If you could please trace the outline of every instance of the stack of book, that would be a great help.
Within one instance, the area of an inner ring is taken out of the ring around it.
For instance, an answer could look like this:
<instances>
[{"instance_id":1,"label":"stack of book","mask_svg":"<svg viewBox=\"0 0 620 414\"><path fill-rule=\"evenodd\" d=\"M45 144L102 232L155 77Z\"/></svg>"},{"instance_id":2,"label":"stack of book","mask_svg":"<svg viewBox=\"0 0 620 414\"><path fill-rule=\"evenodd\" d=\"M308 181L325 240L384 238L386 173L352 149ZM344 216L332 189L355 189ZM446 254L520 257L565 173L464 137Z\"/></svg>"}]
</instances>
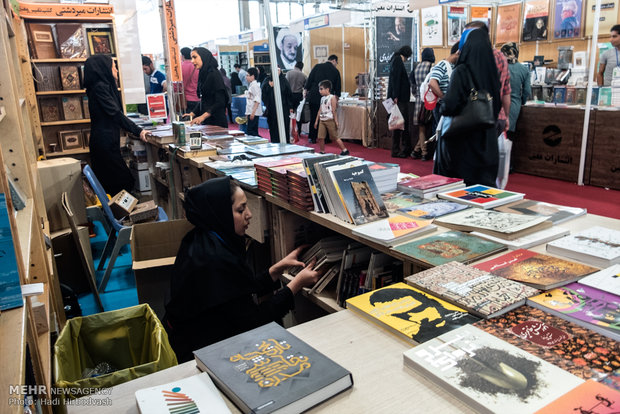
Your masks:
<instances>
[{"instance_id":1,"label":"stack of book","mask_svg":"<svg viewBox=\"0 0 620 414\"><path fill-rule=\"evenodd\" d=\"M269 142L269 140L265 138L258 136L238 136L234 138L239 142L249 146L254 145L265 144Z\"/></svg>"},{"instance_id":2,"label":"stack of book","mask_svg":"<svg viewBox=\"0 0 620 414\"><path fill-rule=\"evenodd\" d=\"M381 197L388 212L392 213L396 212L401 209L409 209L419 205L427 201L422 198L409 193L396 191L398 192L390 192L382 193Z\"/></svg>"},{"instance_id":3,"label":"stack of book","mask_svg":"<svg viewBox=\"0 0 620 414\"><path fill-rule=\"evenodd\" d=\"M417 196L425 198L432 198L439 193L464 188L465 186L463 179L446 177L434 174L428 175L400 182L397 188L401 191L409 192Z\"/></svg>"},{"instance_id":4,"label":"stack of book","mask_svg":"<svg viewBox=\"0 0 620 414\"><path fill-rule=\"evenodd\" d=\"M546 248L548 252L568 257L601 268L608 267L615 264L620 264L620 231L598 226L596 226L580 232L548 243Z\"/></svg>"},{"instance_id":5,"label":"stack of book","mask_svg":"<svg viewBox=\"0 0 620 414\"><path fill-rule=\"evenodd\" d=\"M387 246L393 246L436 230L436 226L432 224L432 220L421 219L399 215L393 215L388 218L357 227L352 230L353 234L368 240Z\"/></svg>"},{"instance_id":6,"label":"stack of book","mask_svg":"<svg viewBox=\"0 0 620 414\"><path fill-rule=\"evenodd\" d=\"M346 299L360 294L361 286L360 280L365 278L365 276L368 272L369 262L372 255L372 250L367 246L357 243L350 243L347 247L342 256L341 268L338 278L336 289L336 300L339 306L344 307Z\"/></svg>"},{"instance_id":7,"label":"stack of book","mask_svg":"<svg viewBox=\"0 0 620 414\"><path fill-rule=\"evenodd\" d=\"M251 145L248 150L249 153L259 156L264 157L268 157L281 155L294 154L309 152L313 152L313 149L308 147L298 145L290 144L283 145L276 143L265 143L263 144Z\"/></svg>"},{"instance_id":8,"label":"stack of book","mask_svg":"<svg viewBox=\"0 0 620 414\"><path fill-rule=\"evenodd\" d=\"M289 203L295 207L305 211L312 211L314 207L311 191L308 182L306 171L302 164L294 164L291 168L287 168L287 180L289 188Z\"/></svg>"},{"instance_id":9,"label":"stack of book","mask_svg":"<svg viewBox=\"0 0 620 414\"><path fill-rule=\"evenodd\" d=\"M329 211L326 208L326 202L318 179L318 175L316 171L316 164L321 162L333 160L337 157L335 154L325 154L323 155L318 155L317 157L304 159L302 162L306 171L308 182L312 195L314 207L314 211L321 213L325 213Z\"/></svg>"},{"instance_id":10,"label":"stack of book","mask_svg":"<svg viewBox=\"0 0 620 414\"><path fill-rule=\"evenodd\" d=\"M373 163L369 162L368 166L372 176L378 189L381 194L396 190L398 174L400 173L400 165L389 163Z\"/></svg>"},{"instance_id":11,"label":"stack of book","mask_svg":"<svg viewBox=\"0 0 620 414\"><path fill-rule=\"evenodd\" d=\"M437 194L437 197L470 205L487 209L510 203L524 198L525 194L521 193L507 191L482 185L473 185L460 190L444 192Z\"/></svg>"},{"instance_id":12,"label":"stack of book","mask_svg":"<svg viewBox=\"0 0 620 414\"><path fill-rule=\"evenodd\" d=\"M273 192L272 174L271 169L279 167L284 167L296 164L300 164L302 160L298 157L284 157L282 158L278 157L270 158L258 160L254 162L254 166L256 173L258 188L267 193L272 194ZM276 187L276 196L279 190L280 189ZM284 170L284 176L287 174Z\"/></svg>"},{"instance_id":13,"label":"stack of book","mask_svg":"<svg viewBox=\"0 0 620 414\"><path fill-rule=\"evenodd\" d=\"M349 242L344 238L339 236L332 236L320 240L305 252L299 259L299 260L307 265L314 262L313 270L323 270L338 262L342 259L342 254ZM296 266L289 269L288 272L291 276L297 275L303 268L299 266Z\"/></svg>"},{"instance_id":14,"label":"stack of book","mask_svg":"<svg viewBox=\"0 0 620 414\"><path fill-rule=\"evenodd\" d=\"M495 208L492 210L503 212L536 216L546 216L554 225L559 224L586 214L587 210L583 208L570 207L537 201L524 199L522 200L507 204Z\"/></svg>"}]
</instances>

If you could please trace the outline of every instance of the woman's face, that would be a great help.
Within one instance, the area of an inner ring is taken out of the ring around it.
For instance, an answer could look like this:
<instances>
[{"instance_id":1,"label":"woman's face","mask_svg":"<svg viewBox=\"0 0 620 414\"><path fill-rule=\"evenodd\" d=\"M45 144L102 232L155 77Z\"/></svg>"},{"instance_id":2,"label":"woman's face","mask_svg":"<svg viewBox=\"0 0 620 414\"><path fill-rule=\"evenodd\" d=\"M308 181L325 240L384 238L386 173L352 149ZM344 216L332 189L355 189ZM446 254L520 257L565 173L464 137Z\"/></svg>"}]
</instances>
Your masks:
<instances>
[{"instance_id":1,"label":"woman's face","mask_svg":"<svg viewBox=\"0 0 620 414\"><path fill-rule=\"evenodd\" d=\"M114 61L112 61L111 70L112 70L112 74L115 80L118 80L118 71L117 69Z\"/></svg>"},{"instance_id":2,"label":"woman's face","mask_svg":"<svg viewBox=\"0 0 620 414\"><path fill-rule=\"evenodd\" d=\"M244 192L241 188L237 188L236 192L234 193L233 198L232 209L235 233L240 236L244 236L247 229L249 225L252 214L247 204L247 200L246 196Z\"/></svg>"},{"instance_id":3,"label":"woman's face","mask_svg":"<svg viewBox=\"0 0 620 414\"><path fill-rule=\"evenodd\" d=\"M200 56L196 51L192 51L191 54L191 61L195 68L200 70L203 64L202 60Z\"/></svg>"}]
</instances>

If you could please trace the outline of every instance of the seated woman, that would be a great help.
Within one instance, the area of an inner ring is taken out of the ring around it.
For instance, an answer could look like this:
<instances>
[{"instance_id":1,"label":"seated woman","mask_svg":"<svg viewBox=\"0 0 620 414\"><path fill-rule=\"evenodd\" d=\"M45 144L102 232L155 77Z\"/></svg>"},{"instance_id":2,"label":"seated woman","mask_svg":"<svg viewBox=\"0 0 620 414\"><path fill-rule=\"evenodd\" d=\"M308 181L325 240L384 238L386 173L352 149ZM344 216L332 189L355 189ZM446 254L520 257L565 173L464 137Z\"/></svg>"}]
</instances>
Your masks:
<instances>
[{"instance_id":1,"label":"seated woman","mask_svg":"<svg viewBox=\"0 0 620 414\"><path fill-rule=\"evenodd\" d=\"M171 290L171 299L167 305L164 323L172 346L180 363L193 359L192 351L283 317L293 307L295 294L303 287L316 283L320 274L312 269L314 263L304 264L296 259L302 248L297 249L262 273L255 274L246 261L245 232L252 216L247 204L245 193L229 176L209 180L188 190L185 199L186 218L196 226L183 239L175 262ZM279 278L284 270L292 266L305 266L294 279L268 299L258 304L256 298L275 291L280 285Z\"/></svg>"}]
</instances>

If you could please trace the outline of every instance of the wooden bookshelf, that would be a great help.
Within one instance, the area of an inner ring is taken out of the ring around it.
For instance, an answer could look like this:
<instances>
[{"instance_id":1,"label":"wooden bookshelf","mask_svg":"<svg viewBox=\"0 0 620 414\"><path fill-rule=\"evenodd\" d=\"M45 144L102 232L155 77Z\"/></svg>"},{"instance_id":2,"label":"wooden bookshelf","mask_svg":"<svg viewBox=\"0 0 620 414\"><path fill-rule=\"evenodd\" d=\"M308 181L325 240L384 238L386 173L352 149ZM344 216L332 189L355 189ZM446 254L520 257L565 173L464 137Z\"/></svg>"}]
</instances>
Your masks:
<instances>
[{"instance_id":1,"label":"wooden bookshelf","mask_svg":"<svg viewBox=\"0 0 620 414\"><path fill-rule=\"evenodd\" d=\"M41 126L58 126L76 124L86 124L90 123L90 119L79 119L77 120L67 120L59 121L45 122L41 122Z\"/></svg>"},{"instance_id":2,"label":"wooden bookshelf","mask_svg":"<svg viewBox=\"0 0 620 414\"><path fill-rule=\"evenodd\" d=\"M69 90L49 91L37 91L36 94L38 96L60 95L71 94L85 94L87 90L83 89L78 89L76 90Z\"/></svg>"},{"instance_id":3,"label":"wooden bookshelf","mask_svg":"<svg viewBox=\"0 0 620 414\"><path fill-rule=\"evenodd\" d=\"M49 152L46 154L47 158L63 157L67 156L82 155L87 154L90 152L89 148L79 148L77 149L67 150L56 152Z\"/></svg>"}]
</instances>

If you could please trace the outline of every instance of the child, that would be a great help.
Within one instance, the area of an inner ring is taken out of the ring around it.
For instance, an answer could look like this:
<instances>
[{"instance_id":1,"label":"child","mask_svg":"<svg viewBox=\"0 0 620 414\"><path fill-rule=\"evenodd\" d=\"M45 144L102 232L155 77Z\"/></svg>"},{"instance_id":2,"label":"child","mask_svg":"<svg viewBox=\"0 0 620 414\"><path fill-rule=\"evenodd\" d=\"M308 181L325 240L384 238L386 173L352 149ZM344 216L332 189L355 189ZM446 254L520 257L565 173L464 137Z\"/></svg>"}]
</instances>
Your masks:
<instances>
[{"instance_id":1,"label":"child","mask_svg":"<svg viewBox=\"0 0 620 414\"><path fill-rule=\"evenodd\" d=\"M318 137L320 148L320 153L323 154L325 149L325 144L326 132L329 132L330 139L334 140L341 150L340 155L349 155L349 151L345 147L341 139L339 139L337 131L338 127L337 114L336 115L338 100L336 96L331 94L332 81L324 80L319 83L319 92L321 96L320 110L317 115L314 126L318 129Z\"/></svg>"},{"instance_id":2,"label":"child","mask_svg":"<svg viewBox=\"0 0 620 414\"><path fill-rule=\"evenodd\" d=\"M247 117L247 126L246 135L259 136L258 129L258 124L259 118L263 113L261 101L261 88L257 81L258 71L255 67L252 67L247 70L246 78L248 82L248 89L246 92L246 109L245 114Z\"/></svg>"}]
</instances>

